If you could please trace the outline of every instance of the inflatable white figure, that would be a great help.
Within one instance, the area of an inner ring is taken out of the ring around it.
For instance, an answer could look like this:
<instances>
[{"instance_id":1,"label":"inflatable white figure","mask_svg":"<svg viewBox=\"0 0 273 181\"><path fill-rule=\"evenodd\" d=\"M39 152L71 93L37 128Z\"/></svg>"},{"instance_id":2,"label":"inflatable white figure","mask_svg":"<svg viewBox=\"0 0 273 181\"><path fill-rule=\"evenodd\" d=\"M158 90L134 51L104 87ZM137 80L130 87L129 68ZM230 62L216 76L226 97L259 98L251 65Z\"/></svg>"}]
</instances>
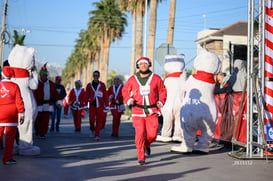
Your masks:
<instances>
[{"instance_id":1,"label":"inflatable white figure","mask_svg":"<svg viewBox=\"0 0 273 181\"><path fill-rule=\"evenodd\" d=\"M158 135L156 141L168 142L173 141L182 142L182 135L180 121L180 110L185 92L186 73L182 72L185 66L184 55L166 55L165 60L164 69L168 74L165 79L164 83L167 89L167 97L166 102L162 109L163 120L163 124L161 132L161 135ZM173 130L173 135L172 133Z\"/></svg>"},{"instance_id":2,"label":"inflatable white figure","mask_svg":"<svg viewBox=\"0 0 273 181\"><path fill-rule=\"evenodd\" d=\"M218 73L221 62L215 54L209 52L202 48L199 55L195 58L193 67L196 69L196 73L189 77L186 83L186 92L181 109L180 115L181 119L182 135L182 142L180 146L173 146L170 151L186 153L187 152L191 152L194 150L205 153L209 153L209 145L213 137L217 122L217 109L214 97L214 93L215 83L214 75ZM196 131L201 129L201 134L198 143L194 148L194 146L196 139Z\"/></svg>"},{"instance_id":3,"label":"inflatable white figure","mask_svg":"<svg viewBox=\"0 0 273 181\"><path fill-rule=\"evenodd\" d=\"M15 78L12 78L13 81L17 83L20 89L21 93L25 106L25 120L23 124L18 126L19 132L19 148L18 153L21 155L40 155L40 148L36 146L33 146L33 124L35 119L37 115L37 107L34 96L32 90L37 89L38 85L38 76L35 64L35 60L34 55L35 51L34 48L28 48L24 46L16 45L9 54L8 61L10 65L14 69L15 73Z\"/></svg>"}]
</instances>

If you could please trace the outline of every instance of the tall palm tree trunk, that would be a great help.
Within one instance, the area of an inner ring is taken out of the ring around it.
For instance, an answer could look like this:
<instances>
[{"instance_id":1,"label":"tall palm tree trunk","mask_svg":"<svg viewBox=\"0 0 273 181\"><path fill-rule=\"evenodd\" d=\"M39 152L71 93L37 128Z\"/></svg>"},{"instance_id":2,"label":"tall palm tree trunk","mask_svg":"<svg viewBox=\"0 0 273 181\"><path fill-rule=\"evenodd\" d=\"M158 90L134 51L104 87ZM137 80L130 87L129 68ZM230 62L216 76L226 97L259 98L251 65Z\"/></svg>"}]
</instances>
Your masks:
<instances>
[{"instance_id":1,"label":"tall palm tree trunk","mask_svg":"<svg viewBox=\"0 0 273 181\"><path fill-rule=\"evenodd\" d=\"M176 0L170 0L169 18L168 30L167 43L169 44L173 44L174 30L175 18L176 4Z\"/></svg>"},{"instance_id":2,"label":"tall palm tree trunk","mask_svg":"<svg viewBox=\"0 0 273 181\"><path fill-rule=\"evenodd\" d=\"M105 45L103 59L104 59L103 62L103 69L101 75L101 81L105 83L106 85L107 83L108 67L109 62L109 58L110 42L111 44L110 40L106 40Z\"/></svg>"},{"instance_id":3,"label":"tall palm tree trunk","mask_svg":"<svg viewBox=\"0 0 273 181\"><path fill-rule=\"evenodd\" d=\"M86 80L87 74L87 65L86 65L81 69L83 69L82 72L82 85L86 85L87 79Z\"/></svg>"},{"instance_id":4,"label":"tall palm tree trunk","mask_svg":"<svg viewBox=\"0 0 273 181\"><path fill-rule=\"evenodd\" d=\"M131 60L130 75L132 75L135 73L135 69L136 53L136 41L135 43L136 39L136 15L135 10L132 14L132 40L131 55Z\"/></svg>"},{"instance_id":5,"label":"tall palm tree trunk","mask_svg":"<svg viewBox=\"0 0 273 181\"><path fill-rule=\"evenodd\" d=\"M143 52L142 47L143 49L143 20L142 7L141 2L139 6L138 4L137 11L138 11L137 16L137 35L136 39L137 37L136 50L136 59L140 58L141 57L142 57Z\"/></svg>"},{"instance_id":6,"label":"tall palm tree trunk","mask_svg":"<svg viewBox=\"0 0 273 181\"><path fill-rule=\"evenodd\" d=\"M158 0L151 0L150 3L150 12L149 27L148 44L148 55L147 53L148 58L150 58L152 65L151 70L154 71L154 58L155 40L156 27L157 15L157 6Z\"/></svg>"}]
</instances>

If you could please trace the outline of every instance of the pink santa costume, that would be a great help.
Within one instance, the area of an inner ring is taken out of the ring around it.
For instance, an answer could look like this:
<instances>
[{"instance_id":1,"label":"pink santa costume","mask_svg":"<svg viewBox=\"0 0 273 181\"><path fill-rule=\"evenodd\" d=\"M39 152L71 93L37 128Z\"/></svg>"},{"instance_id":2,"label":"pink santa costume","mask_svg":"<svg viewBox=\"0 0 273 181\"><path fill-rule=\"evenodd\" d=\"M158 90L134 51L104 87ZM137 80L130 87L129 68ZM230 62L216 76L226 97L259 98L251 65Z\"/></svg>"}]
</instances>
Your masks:
<instances>
[{"instance_id":1,"label":"pink santa costume","mask_svg":"<svg viewBox=\"0 0 273 181\"><path fill-rule=\"evenodd\" d=\"M164 69L168 74L165 79L164 83L166 87L167 91L167 97L166 102L162 109L163 122L163 126L161 131L161 135L158 135L156 141L168 142L173 141L178 142L182 142L182 132L180 122L180 110L185 93L186 73L182 73L185 65L184 60L184 55L166 55L165 60ZM172 133L173 130L173 135Z\"/></svg>"},{"instance_id":2,"label":"pink santa costume","mask_svg":"<svg viewBox=\"0 0 273 181\"><path fill-rule=\"evenodd\" d=\"M193 150L200 151L205 153L209 153L209 145L213 137L217 122L217 109L214 97L214 93L215 83L214 75L218 73L221 62L215 54L209 52L204 49L202 49L194 61L194 65L193 65L197 72L191 76L189 78L186 83L186 94L182 105L180 117L181 117L182 137L182 142L180 146L172 146L171 151L184 153L185 152L192 152ZM198 142L196 146L194 146L196 138L196 131L201 129L201 134Z\"/></svg>"},{"instance_id":3,"label":"pink santa costume","mask_svg":"<svg viewBox=\"0 0 273 181\"><path fill-rule=\"evenodd\" d=\"M19 147L18 153L21 155L40 155L40 148L33 145L33 124L35 119L37 115L37 107L34 96L32 91L37 89L38 85L38 75L35 64L35 59L34 55L35 51L34 48L28 48L24 46L16 45L11 51L8 58L8 61L11 67L13 67L15 73L15 77L10 80L14 81L18 85L20 89L21 95L23 99L25 107L25 119L23 124L18 126L19 132Z\"/></svg>"},{"instance_id":4,"label":"pink santa costume","mask_svg":"<svg viewBox=\"0 0 273 181\"><path fill-rule=\"evenodd\" d=\"M24 104L18 85L8 79L9 78L13 75L12 68L8 67L10 66L4 66L2 74L3 78L4 79L0 81L0 143L2 140L3 134L5 129L5 146L3 160L2 160L4 164L8 164L15 163L17 162L13 159L12 151L13 151L14 142L17 129L18 121L18 112L19 114L19 119L21 119L21 116L24 116Z\"/></svg>"}]
</instances>

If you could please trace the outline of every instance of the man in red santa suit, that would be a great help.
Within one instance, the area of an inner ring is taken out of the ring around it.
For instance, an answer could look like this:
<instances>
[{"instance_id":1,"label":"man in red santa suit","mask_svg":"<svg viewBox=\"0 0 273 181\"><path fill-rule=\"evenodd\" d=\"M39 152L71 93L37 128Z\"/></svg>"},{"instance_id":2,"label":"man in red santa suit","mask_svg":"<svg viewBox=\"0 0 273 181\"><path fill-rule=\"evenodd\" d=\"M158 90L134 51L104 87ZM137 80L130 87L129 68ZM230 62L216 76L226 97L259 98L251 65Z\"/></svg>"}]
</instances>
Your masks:
<instances>
[{"instance_id":1,"label":"man in red santa suit","mask_svg":"<svg viewBox=\"0 0 273 181\"><path fill-rule=\"evenodd\" d=\"M24 104L18 85L10 80L11 77L14 76L14 72L13 72L11 67L7 66L5 66L4 68L3 66L2 74L3 80L0 81L0 143L2 140L3 134L5 129L5 146L3 158L2 162L6 165L9 164L15 164L16 162L13 158L13 153L12 155L14 143L17 130L18 121L18 117L19 119L20 124L23 124L24 120Z\"/></svg>"},{"instance_id":2,"label":"man in red santa suit","mask_svg":"<svg viewBox=\"0 0 273 181\"><path fill-rule=\"evenodd\" d=\"M122 94L125 101L129 106L132 106L132 118L133 124L135 128L135 142L137 150L138 158L138 162L141 166L145 164L145 152L149 156L151 152L150 146L152 142L156 139L158 128L158 117L161 113L160 110L166 101L167 93L166 89L162 80L157 74L152 73L149 69L151 63L149 59L145 57L142 57L136 61L136 67L140 70L136 74L130 77L124 86L122 90Z\"/></svg>"},{"instance_id":3,"label":"man in red santa suit","mask_svg":"<svg viewBox=\"0 0 273 181\"><path fill-rule=\"evenodd\" d=\"M108 101L109 103L106 87L104 83L100 81L99 82L100 72L97 70L93 72L93 81L87 84L86 89L86 100L88 100L89 104L89 119L91 134L91 136L95 135L95 140L98 141L100 140L100 130L101 130L104 119L105 114L103 110L108 109Z\"/></svg>"},{"instance_id":4,"label":"man in red santa suit","mask_svg":"<svg viewBox=\"0 0 273 181\"><path fill-rule=\"evenodd\" d=\"M75 88L70 91L68 99L68 105L70 105L72 112L75 129L75 132L80 132L81 130L81 114L83 109L87 108L85 98L85 91L82 87L81 81L80 80L76 80L75 83Z\"/></svg>"},{"instance_id":5,"label":"man in red santa suit","mask_svg":"<svg viewBox=\"0 0 273 181\"><path fill-rule=\"evenodd\" d=\"M125 110L125 107L123 103L124 101L122 95L122 90L123 86L122 84L119 76L115 76L114 79L114 85L113 85L108 89L108 93L110 104L109 108L110 108L113 117L112 126L112 135L110 136L117 137L118 137L120 122L121 116Z\"/></svg>"},{"instance_id":6,"label":"man in red santa suit","mask_svg":"<svg viewBox=\"0 0 273 181\"><path fill-rule=\"evenodd\" d=\"M37 90L34 91L34 95L36 100L38 109L38 113L37 117L35 121L35 125L34 126L36 135L42 137L40 138L45 138L45 136L48 130L49 121L51 112L53 111L53 103L55 100L58 107L62 107L62 100L59 95L56 88L54 83L50 80L48 80L48 72L46 66L46 64L44 64L40 71L40 77Z\"/></svg>"}]
</instances>

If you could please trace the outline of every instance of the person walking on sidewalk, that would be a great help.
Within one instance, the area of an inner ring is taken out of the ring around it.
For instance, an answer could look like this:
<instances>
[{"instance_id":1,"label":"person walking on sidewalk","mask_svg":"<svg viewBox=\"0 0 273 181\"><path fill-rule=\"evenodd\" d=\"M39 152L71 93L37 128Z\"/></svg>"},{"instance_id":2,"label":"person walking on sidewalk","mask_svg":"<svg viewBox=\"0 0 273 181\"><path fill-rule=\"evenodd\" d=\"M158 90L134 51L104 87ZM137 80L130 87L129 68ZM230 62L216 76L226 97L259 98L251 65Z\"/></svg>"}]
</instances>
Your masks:
<instances>
[{"instance_id":1,"label":"person walking on sidewalk","mask_svg":"<svg viewBox=\"0 0 273 181\"><path fill-rule=\"evenodd\" d=\"M13 158L13 149L16 133L17 131L18 119L21 125L24 121L24 104L23 100L21 96L20 90L17 84L11 81L10 79L14 74L11 67L7 66L6 66L2 68L2 73L3 80L0 81L0 137L0 146L2 141L4 130L5 132L5 142L4 153L2 161L4 165L11 164L15 164L16 162Z\"/></svg>"},{"instance_id":2,"label":"person walking on sidewalk","mask_svg":"<svg viewBox=\"0 0 273 181\"><path fill-rule=\"evenodd\" d=\"M125 107L123 103L124 101L122 95L122 90L123 86L122 84L119 76L115 76L114 79L114 85L113 85L108 89L108 93L110 105L109 107L111 111L112 117L113 115L112 126L112 135L110 136L117 137L119 136L119 129L121 116L125 110Z\"/></svg>"},{"instance_id":3,"label":"person walking on sidewalk","mask_svg":"<svg viewBox=\"0 0 273 181\"><path fill-rule=\"evenodd\" d=\"M86 89L86 99L89 103L89 119L91 134L91 136L95 136L95 140L98 141L100 140L100 132L102 125L104 117L104 109L108 108L108 97L105 84L103 82L99 81L100 74L101 73L97 70L93 72L93 81L87 84Z\"/></svg>"},{"instance_id":4,"label":"person walking on sidewalk","mask_svg":"<svg viewBox=\"0 0 273 181\"><path fill-rule=\"evenodd\" d=\"M48 132L48 128L50 116L50 114L53 110L53 102L56 101L57 106L60 108L62 105L62 101L56 89L55 85L52 81L48 79L48 72L46 66L46 64L44 64L40 71L40 77L38 85L38 88L34 91L34 95L37 103L38 109L38 114L36 118L34 126L35 130L35 134L41 138L45 138L46 133Z\"/></svg>"},{"instance_id":5,"label":"person walking on sidewalk","mask_svg":"<svg viewBox=\"0 0 273 181\"><path fill-rule=\"evenodd\" d=\"M59 127L61 119L61 117L62 107L58 107L56 101L53 104L53 112L51 114L51 125L50 132L54 132L54 127L55 127L57 132L59 132ZM63 102L63 100L66 96L66 92L65 88L61 83L61 76L56 76L55 79L55 85L56 89L59 94L61 99L62 99ZM57 117L56 128L55 125L55 118Z\"/></svg>"},{"instance_id":6,"label":"person walking on sidewalk","mask_svg":"<svg viewBox=\"0 0 273 181\"><path fill-rule=\"evenodd\" d=\"M88 107L86 107L85 96L85 92L83 88L80 80L76 80L74 89L71 90L69 94L68 101L68 105L70 105L73 117L73 120L75 128L75 132L80 132L81 130L81 119L82 115L81 114L84 109Z\"/></svg>"},{"instance_id":7,"label":"person walking on sidewalk","mask_svg":"<svg viewBox=\"0 0 273 181\"><path fill-rule=\"evenodd\" d=\"M141 166L145 164L145 151L148 156L151 154L150 144L156 139L158 128L158 117L161 113L160 110L166 101L167 93L166 89L162 80L158 75L150 71L151 63L150 59L146 57L142 57L136 61L136 67L140 70L135 75L131 76L125 84L122 90L122 94L125 101L127 105L132 106L132 119L135 130L135 142L137 150L138 158L138 162Z\"/></svg>"}]
</instances>

